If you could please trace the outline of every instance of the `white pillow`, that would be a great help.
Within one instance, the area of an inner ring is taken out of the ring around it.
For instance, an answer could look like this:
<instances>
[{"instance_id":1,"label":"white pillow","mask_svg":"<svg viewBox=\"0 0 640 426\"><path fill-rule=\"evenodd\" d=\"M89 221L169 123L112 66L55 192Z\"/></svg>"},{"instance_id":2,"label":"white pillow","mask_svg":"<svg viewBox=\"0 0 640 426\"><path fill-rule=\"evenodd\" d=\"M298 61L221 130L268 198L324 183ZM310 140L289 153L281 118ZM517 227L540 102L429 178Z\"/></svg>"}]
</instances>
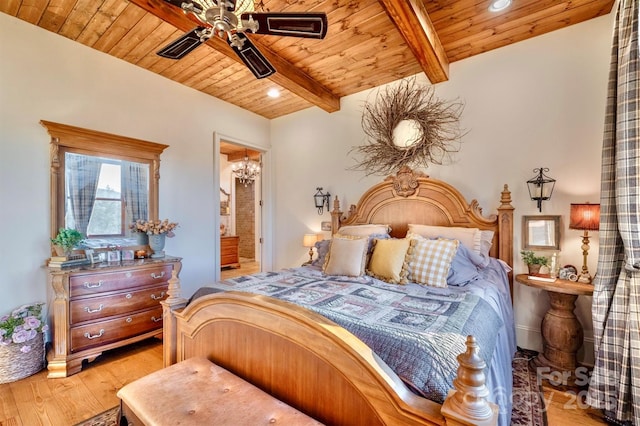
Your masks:
<instances>
[{"instance_id":1,"label":"white pillow","mask_svg":"<svg viewBox=\"0 0 640 426\"><path fill-rule=\"evenodd\" d=\"M408 281L434 287L447 287L447 279L452 262L458 248L459 240L453 240L444 239L436 240L430 240L425 238L411 239L411 246L407 254L408 260Z\"/></svg>"},{"instance_id":2,"label":"white pillow","mask_svg":"<svg viewBox=\"0 0 640 426\"><path fill-rule=\"evenodd\" d=\"M368 242L368 238L346 237L333 237L325 261L323 268L323 272L328 275L340 275L357 277L364 275Z\"/></svg>"},{"instance_id":3,"label":"white pillow","mask_svg":"<svg viewBox=\"0 0 640 426\"><path fill-rule=\"evenodd\" d=\"M441 238L453 240L458 240L468 248L478 254L482 253L482 232L477 228L451 227L414 224L408 224L408 232L410 232L430 239Z\"/></svg>"},{"instance_id":4,"label":"white pillow","mask_svg":"<svg viewBox=\"0 0 640 426\"><path fill-rule=\"evenodd\" d=\"M481 250L480 254L486 257L488 257L491 248L494 235L494 231L484 230L480 230L481 236Z\"/></svg>"},{"instance_id":5,"label":"white pillow","mask_svg":"<svg viewBox=\"0 0 640 426\"><path fill-rule=\"evenodd\" d=\"M388 234L391 230L390 226L385 224L363 224L361 225L352 225L344 226L340 227L337 233L341 235L362 236L369 236L375 234L381 235L382 234Z\"/></svg>"}]
</instances>

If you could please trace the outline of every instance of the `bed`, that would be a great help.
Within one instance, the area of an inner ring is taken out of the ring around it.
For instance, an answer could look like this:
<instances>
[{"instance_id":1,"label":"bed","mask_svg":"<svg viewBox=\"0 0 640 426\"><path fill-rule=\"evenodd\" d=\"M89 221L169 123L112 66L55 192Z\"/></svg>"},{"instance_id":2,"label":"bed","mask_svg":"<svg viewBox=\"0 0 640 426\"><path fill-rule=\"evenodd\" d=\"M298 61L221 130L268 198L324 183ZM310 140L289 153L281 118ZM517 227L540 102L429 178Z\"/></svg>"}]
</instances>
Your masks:
<instances>
[{"instance_id":1,"label":"bed","mask_svg":"<svg viewBox=\"0 0 640 426\"><path fill-rule=\"evenodd\" d=\"M381 269L358 276L327 274L329 261L316 265L237 278L206 286L195 294L189 303L180 293L180 281L174 276L169 283L169 298L164 301L164 366L195 356L204 356L294 407L327 424L412 424L427 425L472 424L510 424L511 360L516 347L511 305L513 240L513 209L508 188L504 186L496 213L485 217L477 202L467 203L461 193L449 184L403 168L399 173L370 188L345 216L336 197L332 214L333 245L350 245L361 238L345 235L350 229L359 232L370 224L390 226L387 238L367 236L366 264L372 266L374 257L383 249L404 240L408 230L421 242L415 234L431 227L446 227L457 233L480 229L491 244L486 247L486 263L478 270L480 276L458 286L428 287L410 282L400 286L378 280ZM414 301L427 298L429 325L438 322L436 329L417 333L441 336L425 345L436 360L407 372L402 365L417 364L416 358L403 356L424 343L412 343L412 349L396 348L394 341L369 339L370 332L389 324L395 328L390 334L404 336L405 341L417 341L412 330L423 326L414 320L422 315ZM397 322L398 314L361 301L386 299L412 313ZM427 237L422 241L425 247L447 245L453 240ZM374 310L367 323L353 325L350 321L355 317L366 317ZM360 299L344 299L345 294L356 294ZM337 288L340 295L328 294L329 288ZM455 247L462 251L462 236ZM332 247L335 254L328 259L342 259ZM337 312L328 310L334 305L341 307ZM444 312L455 312L449 318Z\"/></svg>"}]
</instances>

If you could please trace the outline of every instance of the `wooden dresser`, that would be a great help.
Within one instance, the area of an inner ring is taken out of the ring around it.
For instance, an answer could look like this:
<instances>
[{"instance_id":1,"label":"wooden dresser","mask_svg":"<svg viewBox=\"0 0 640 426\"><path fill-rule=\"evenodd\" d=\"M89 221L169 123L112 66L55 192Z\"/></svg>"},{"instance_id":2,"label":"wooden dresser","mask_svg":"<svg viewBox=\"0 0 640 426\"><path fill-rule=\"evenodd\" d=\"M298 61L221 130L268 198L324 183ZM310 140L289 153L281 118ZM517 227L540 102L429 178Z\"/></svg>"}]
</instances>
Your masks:
<instances>
[{"instance_id":1,"label":"wooden dresser","mask_svg":"<svg viewBox=\"0 0 640 426\"><path fill-rule=\"evenodd\" d=\"M222 236L220 246L220 253L221 267L233 267L235 268L240 267L239 258L239 236Z\"/></svg>"},{"instance_id":2,"label":"wooden dresser","mask_svg":"<svg viewBox=\"0 0 640 426\"><path fill-rule=\"evenodd\" d=\"M168 282L174 270L179 274L182 259L168 256L160 259L143 259L109 264L105 263L69 269L49 269L49 313L52 326L52 346L47 355L49 378L67 377L80 371L84 360L92 361L104 351L162 334L162 306L159 302L167 297Z\"/></svg>"}]
</instances>

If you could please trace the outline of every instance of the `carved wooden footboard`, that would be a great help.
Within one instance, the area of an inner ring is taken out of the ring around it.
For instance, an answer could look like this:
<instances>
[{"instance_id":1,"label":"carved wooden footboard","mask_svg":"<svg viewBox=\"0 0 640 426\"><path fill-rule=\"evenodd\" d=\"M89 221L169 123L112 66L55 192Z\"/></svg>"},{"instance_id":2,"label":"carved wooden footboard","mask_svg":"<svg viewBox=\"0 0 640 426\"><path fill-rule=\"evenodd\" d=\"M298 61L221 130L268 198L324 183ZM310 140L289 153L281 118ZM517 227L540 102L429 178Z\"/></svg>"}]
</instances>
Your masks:
<instances>
[{"instance_id":1,"label":"carved wooden footboard","mask_svg":"<svg viewBox=\"0 0 640 426\"><path fill-rule=\"evenodd\" d=\"M478 355L474 340L470 337L467 342L468 352L458 357L461 364L455 383L457 390L452 392L443 406L418 396L409 391L396 374L361 341L343 328L315 313L292 304L268 297L237 292L226 292L201 297L184 309L175 309L185 303L180 299L169 299L163 303L165 308L165 365L196 356L204 356L290 405L327 424L346 425L417 425L496 424L498 407L485 401L488 391L484 385L484 363Z\"/></svg>"}]
</instances>

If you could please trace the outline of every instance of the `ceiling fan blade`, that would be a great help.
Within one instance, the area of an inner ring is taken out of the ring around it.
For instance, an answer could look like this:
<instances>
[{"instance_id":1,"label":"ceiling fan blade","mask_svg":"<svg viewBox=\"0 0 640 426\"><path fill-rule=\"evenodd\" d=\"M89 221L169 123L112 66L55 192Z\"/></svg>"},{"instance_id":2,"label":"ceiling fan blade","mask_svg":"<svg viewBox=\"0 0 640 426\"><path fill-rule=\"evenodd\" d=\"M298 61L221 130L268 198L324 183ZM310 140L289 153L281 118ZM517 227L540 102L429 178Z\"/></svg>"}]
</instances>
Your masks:
<instances>
[{"instance_id":1,"label":"ceiling fan blade","mask_svg":"<svg viewBox=\"0 0 640 426\"><path fill-rule=\"evenodd\" d=\"M189 10L197 13L201 13L205 10L201 4L195 1L191 0L164 0L165 2L187 11Z\"/></svg>"},{"instance_id":2,"label":"ceiling fan blade","mask_svg":"<svg viewBox=\"0 0 640 426\"><path fill-rule=\"evenodd\" d=\"M199 34L205 29L202 27L198 27L172 42L157 52L159 56L171 59L179 60L185 56L203 43Z\"/></svg>"},{"instance_id":3,"label":"ceiling fan blade","mask_svg":"<svg viewBox=\"0 0 640 426\"><path fill-rule=\"evenodd\" d=\"M326 35L328 23L327 22L327 17L325 13L288 13L284 12L278 13L271 12L257 13L254 12L250 13L243 13L241 16L242 24L251 30L252 24L244 22L252 20L258 24L256 31L252 31L257 34L264 34L322 39Z\"/></svg>"},{"instance_id":4,"label":"ceiling fan blade","mask_svg":"<svg viewBox=\"0 0 640 426\"><path fill-rule=\"evenodd\" d=\"M275 69L249 39L243 33L238 33L228 40L230 45L235 52L242 60L255 76L255 77L259 79L267 77L275 73Z\"/></svg>"},{"instance_id":5,"label":"ceiling fan blade","mask_svg":"<svg viewBox=\"0 0 640 426\"><path fill-rule=\"evenodd\" d=\"M226 9L226 10L231 12L235 11L236 7L237 0L224 0L223 2Z\"/></svg>"}]
</instances>

